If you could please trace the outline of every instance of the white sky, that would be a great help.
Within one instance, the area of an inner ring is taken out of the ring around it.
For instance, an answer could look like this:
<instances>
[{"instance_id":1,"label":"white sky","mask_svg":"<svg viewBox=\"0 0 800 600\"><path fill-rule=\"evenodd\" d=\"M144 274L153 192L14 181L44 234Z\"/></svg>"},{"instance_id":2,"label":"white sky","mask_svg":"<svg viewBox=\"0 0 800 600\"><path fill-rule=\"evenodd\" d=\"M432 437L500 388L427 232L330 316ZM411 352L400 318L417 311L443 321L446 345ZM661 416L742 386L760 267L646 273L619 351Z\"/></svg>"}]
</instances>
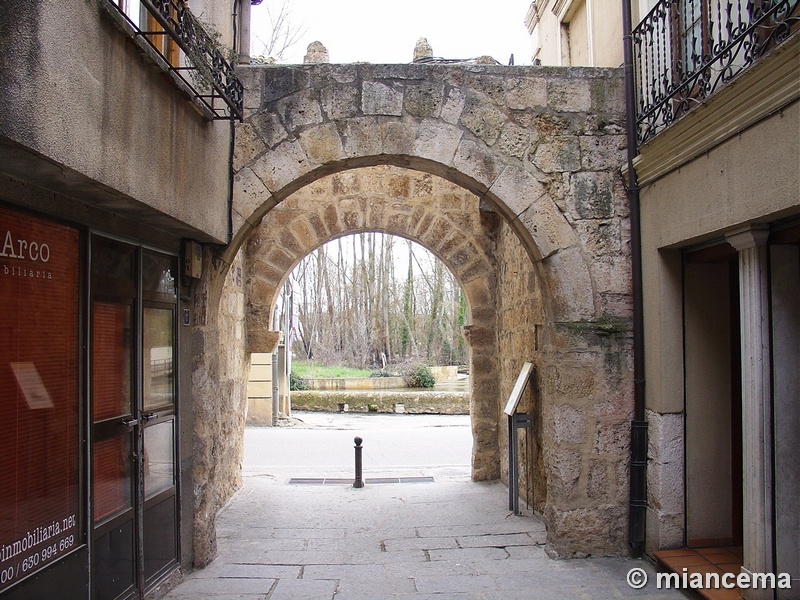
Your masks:
<instances>
[{"instance_id":1,"label":"white sky","mask_svg":"<svg viewBox=\"0 0 800 600\"><path fill-rule=\"evenodd\" d=\"M306 32L299 42L290 48L282 64L302 63L308 44L319 40L328 50L331 63L369 62L375 64L412 62L415 44L420 37L426 37L435 57L461 59L490 55L502 64L507 64L512 53L516 65L529 65L531 61L531 41L523 21L531 0L399 0L392 2L377 0L290 0L292 25L302 27ZM252 7L251 35L254 56L260 54L257 36L267 38L271 28L267 8L276 16L283 0L263 0L262 4Z\"/></svg>"}]
</instances>

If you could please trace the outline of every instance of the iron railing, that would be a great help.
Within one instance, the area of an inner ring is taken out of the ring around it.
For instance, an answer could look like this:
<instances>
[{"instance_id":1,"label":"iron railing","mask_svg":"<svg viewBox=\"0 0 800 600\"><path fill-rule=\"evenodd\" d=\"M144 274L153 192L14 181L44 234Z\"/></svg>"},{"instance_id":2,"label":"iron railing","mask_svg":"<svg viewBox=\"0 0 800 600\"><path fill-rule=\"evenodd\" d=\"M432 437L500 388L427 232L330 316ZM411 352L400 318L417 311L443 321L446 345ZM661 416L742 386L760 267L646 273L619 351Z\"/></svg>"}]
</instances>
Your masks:
<instances>
[{"instance_id":1,"label":"iron railing","mask_svg":"<svg viewBox=\"0 0 800 600\"><path fill-rule=\"evenodd\" d=\"M222 52L217 37L209 34L197 18L191 13L185 0L138 0L135 4L129 0L109 0L133 29L135 36L141 40L160 57L159 63L175 77L182 88L196 100L212 119L243 119L243 84ZM131 14L130 5L139 8L138 14Z\"/></svg>"},{"instance_id":2,"label":"iron railing","mask_svg":"<svg viewBox=\"0 0 800 600\"><path fill-rule=\"evenodd\" d=\"M634 30L632 36L636 85L637 131L639 144L645 142L701 103L723 85L730 81L768 52L782 43L800 28L800 0L661 0Z\"/></svg>"}]
</instances>

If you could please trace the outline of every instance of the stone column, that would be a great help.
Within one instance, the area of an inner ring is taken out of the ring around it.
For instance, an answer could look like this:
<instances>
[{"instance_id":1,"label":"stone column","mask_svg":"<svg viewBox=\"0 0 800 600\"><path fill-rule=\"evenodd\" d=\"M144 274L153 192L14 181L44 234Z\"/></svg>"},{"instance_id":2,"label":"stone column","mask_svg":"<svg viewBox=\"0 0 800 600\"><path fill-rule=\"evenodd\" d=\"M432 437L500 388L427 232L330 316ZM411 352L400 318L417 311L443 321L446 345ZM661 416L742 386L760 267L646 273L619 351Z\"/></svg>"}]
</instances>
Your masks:
<instances>
[{"instance_id":1,"label":"stone column","mask_svg":"<svg viewBox=\"0 0 800 600\"><path fill-rule=\"evenodd\" d=\"M792 577L792 591L779 592L778 598L797 598L800 585L800 508L797 503L800 496L800 448L796 442L800 424L800 412L798 405L800 394L800 313L800 250L796 245L774 245L770 247L771 264L773 377L775 460L775 525L776 569L778 573L789 572Z\"/></svg>"},{"instance_id":2,"label":"stone column","mask_svg":"<svg viewBox=\"0 0 800 600\"><path fill-rule=\"evenodd\" d=\"M774 573L773 556L772 493L771 368L769 345L769 301L766 239L769 233L766 228L754 226L727 235L727 240L739 253L741 355L742 371L743 496L743 572ZM772 590L750 589L742 591L742 597L748 600L767 600L773 597Z\"/></svg>"},{"instance_id":3,"label":"stone column","mask_svg":"<svg viewBox=\"0 0 800 600\"><path fill-rule=\"evenodd\" d=\"M238 54L238 62L241 64L249 64L250 60L251 24L251 4L249 0L246 0L239 3L239 31L238 48L235 49Z\"/></svg>"}]
</instances>

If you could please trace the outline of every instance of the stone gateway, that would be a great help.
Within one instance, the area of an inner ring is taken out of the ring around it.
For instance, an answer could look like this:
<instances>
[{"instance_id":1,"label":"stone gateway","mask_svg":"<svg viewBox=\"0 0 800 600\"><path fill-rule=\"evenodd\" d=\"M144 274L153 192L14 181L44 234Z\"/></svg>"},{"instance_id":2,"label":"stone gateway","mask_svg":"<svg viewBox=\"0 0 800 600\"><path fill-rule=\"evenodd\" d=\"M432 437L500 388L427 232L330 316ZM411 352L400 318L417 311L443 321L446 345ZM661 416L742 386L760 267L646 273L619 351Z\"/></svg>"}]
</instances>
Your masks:
<instances>
[{"instance_id":1,"label":"stone gateway","mask_svg":"<svg viewBox=\"0 0 800 600\"><path fill-rule=\"evenodd\" d=\"M200 565L214 557L214 515L237 486L246 393L245 384L250 352L271 352L278 338L269 326L278 291L294 265L324 242L351 233L376 230L414 239L435 253L454 272L469 302L469 323L465 332L471 350L473 447L473 479L507 478L505 420L501 411L523 361L534 362L533 393L527 392L520 407L537 417L529 443L535 452L521 464L522 484L547 523L549 551L558 556L626 553L629 428L632 406L629 239L625 195L618 169L625 151L621 70L458 65L311 65L287 67L245 66L245 120L237 127L234 160L232 243L220 254L206 257L215 265L195 294L202 311L194 317L205 353L194 374L195 418L195 560Z\"/></svg>"}]
</instances>

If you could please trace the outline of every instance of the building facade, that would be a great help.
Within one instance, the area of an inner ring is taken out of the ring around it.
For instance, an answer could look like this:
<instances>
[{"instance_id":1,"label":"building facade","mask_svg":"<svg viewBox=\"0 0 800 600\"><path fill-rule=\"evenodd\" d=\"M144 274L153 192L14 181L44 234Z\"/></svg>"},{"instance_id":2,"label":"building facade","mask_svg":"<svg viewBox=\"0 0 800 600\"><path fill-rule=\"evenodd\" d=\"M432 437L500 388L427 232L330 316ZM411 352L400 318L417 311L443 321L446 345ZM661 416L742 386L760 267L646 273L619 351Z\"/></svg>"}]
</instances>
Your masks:
<instances>
[{"instance_id":1,"label":"building facade","mask_svg":"<svg viewBox=\"0 0 800 600\"><path fill-rule=\"evenodd\" d=\"M546 521L551 552L563 556L624 553L628 490L642 491L636 478L646 468L647 495L630 503L642 519L629 535L649 552L682 547L741 547L745 571L798 573L798 393L800 274L798 0L706 10L706 5L670 0L635 8L629 108L633 141L631 201L639 209L631 236L620 170L624 140L620 69L545 69L471 65L248 67L235 76L225 46L246 55L249 1L151 0L10 1L0 17L0 156L0 597L14 599L55 596L96 599L158 597L176 574L214 559L214 517L239 484L250 352L271 352L278 338L270 329L276 290L304 253L345 231L390 230L423 240L460 273L475 321L468 335L477 372L473 386L474 478L505 477L501 407L524 355L535 357L538 400L524 399L539 421L530 441L538 456L522 468ZM587 1L532 6L529 18L542 64L621 65L624 21L614 6ZM483 245L458 233L465 210L442 210L448 220L409 210L408 194L429 195L433 176L465 189L501 267L475 276ZM428 175L413 181L401 173L380 201L367 205L362 189L326 195L324 212L302 211L288 219L275 207L300 189L349 189L358 170L388 165ZM630 249L641 258L642 373L631 372L631 322L636 323L636 274L631 294ZM629 454L633 388L646 378L643 413L633 424L650 426L646 457ZM262 219L275 239L255 260L242 249L255 245ZM750 589L747 598L773 597Z\"/></svg>"},{"instance_id":2,"label":"building facade","mask_svg":"<svg viewBox=\"0 0 800 600\"><path fill-rule=\"evenodd\" d=\"M544 0L531 3L525 17L525 24L531 36L531 63L553 66L619 67L623 64L621 5L615 0Z\"/></svg>"},{"instance_id":3,"label":"building facade","mask_svg":"<svg viewBox=\"0 0 800 600\"><path fill-rule=\"evenodd\" d=\"M147 0L92 0L85 2L11 2L4 5L0 21L3 56L0 68L0 336L0 596L7 598L138 598L153 593L182 565L191 566L192 493L190 468L192 415L187 376L193 350L188 331L195 309L189 293L199 272L194 251L202 244L224 244L228 239L229 160L232 122L241 111L241 86L205 29L214 28L223 44L234 46L235 2L192 2L193 17L184 2L151 2Z\"/></svg>"},{"instance_id":4,"label":"building facade","mask_svg":"<svg viewBox=\"0 0 800 600\"><path fill-rule=\"evenodd\" d=\"M794 590L742 590L744 598L800 598L800 553L798 549L800 473L797 441L800 341L800 157L800 4L789 2L756 6L659 2L633 30L638 149L634 163L640 186L647 413L650 430L648 474L647 548L653 551L666 548L742 547L742 572L790 573Z\"/></svg>"},{"instance_id":5,"label":"building facade","mask_svg":"<svg viewBox=\"0 0 800 600\"><path fill-rule=\"evenodd\" d=\"M800 456L797 449L800 286L798 263L800 214L800 6L797 2L736 3L665 0L632 3L630 110L635 145L634 186L641 214L642 295L645 419L648 427L646 525L637 541L656 556L665 549L717 547L740 549L742 572L790 573L794 590L742 590L745 598L799 598L800 572L798 489ZM621 28L608 24L624 17L621 10L597 13L589 0L570 17L570 8L559 2L532 3L526 20L532 35L534 56L546 64L565 64L564 38L569 37L571 56L591 55L597 42L619 48L614 60L622 61ZM584 33L604 31L600 39Z\"/></svg>"}]
</instances>

